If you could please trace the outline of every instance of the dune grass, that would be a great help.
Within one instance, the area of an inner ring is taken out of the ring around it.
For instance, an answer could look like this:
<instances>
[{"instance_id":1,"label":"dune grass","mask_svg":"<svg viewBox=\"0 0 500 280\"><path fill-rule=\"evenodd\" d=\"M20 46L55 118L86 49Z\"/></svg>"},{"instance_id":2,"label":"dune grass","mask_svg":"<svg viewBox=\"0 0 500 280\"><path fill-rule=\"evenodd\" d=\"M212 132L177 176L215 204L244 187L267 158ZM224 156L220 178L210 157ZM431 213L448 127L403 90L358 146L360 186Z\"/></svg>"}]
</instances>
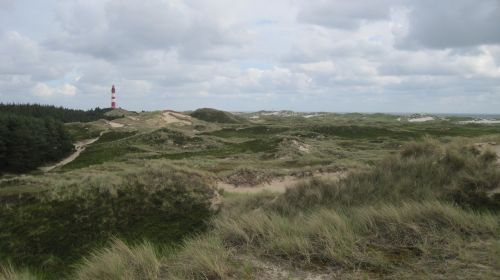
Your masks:
<instances>
[{"instance_id":1,"label":"dune grass","mask_svg":"<svg viewBox=\"0 0 500 280\"><path fill-rule=\"evenodd\" d=\"M495 279L500 277L500 195L500 173L494 152L481 150L465 142L455 142L445 145L433 139L426 138L420 141L407 143L396 153L367 168L354 172L339 181L313 179L300 183L283 194L263 193L254 195L224 194L224 205L216 217L207 210L212 193L206 174L156 161L139 170L121 174L123 178L112 184L90 178L76 189L74 182L54 187L49 193L39 194L42 198L33 206L29 200L22 205L4 207L4 217L11 217L9 207L20 207L23 216L16 220L1 219L18 223L18 227L7 224L5 228L19 228L19 221L24 221L31 229L26 236L9 230L10 243L0 243L9 251L5 256L27 257L23 248L37 248L43 251L68 248L70 240L77 240L77 251L74 255L37 254L37 259L27 259L19 264L50 265L52 261L73 269L62 275L70 279L294 279L305 279L307 274L320 279L433 279ZM6 279L40 279L44 278L6 265L0 275ZM243 177L260 171L251 167L236 170ZM64 239L56 240L41 238L59 236L53 231L66 232ZM31 236L48 242L30 243ZM66 255L72 259L68 264L61 261ZM38 220L46 214L53 219ZM123 240L115 239L108 243L111 236L117 236ZM94 244L85 238L90 238L100 241ZM76 216L79 223L69 223ZM178 243L169 243L174 238Z\"/></svg>"},{"instance_id":2,"label":"dune grass","mask_svg":"<svg viewBox=\"0 0 500 280\"><path fill-rule=\"evenodd\" d=\"M0 280L35 280L39 279L39 277L26 270L17 270L10 264L8 265L3 265L5 266L0 265Z\"/></svg>"},{"instance_id":3,"label":"dune grass","mask_svg":"<svg viewBox=\"0 0 500 280\"><path fill-rule=\"evenodd\" d=\"M83 280L93 280L95 279L106 280L125 279L123 280L142 279L160 279L160 259L159 254L151 243L147 242L131 247L127 246L122 240L115 239L107 249L96 252L83 260L77 267L74 279Z\"/></svg>"},{"instance_id":4,"label":"dune grass","mask_svg":"<svg viewBox=\"0 0 500 280\"><path fill-rule=\"evenodd\" d=\"M430 278L451 279L494 279L500 277L500 242L499 238L500 222L497 205L499 197L490 195L489 191L499 186L498 171L494 164L495 157L491 153L478 151L469 146L442 145L428 138L425 142L411 143L402 148L401 152L367 171L352 174L339 182L314 180L305 182L281 195L266 193L255 195L227 195L225 205L220 214L212 220L211 229L206 233L188 240L174 251L161 259L160 279L274 279L273 271L281 271L285 277L303 279L306 272L315 275L327 275L341 279L426 279ZM98 263L94 261L80 269L86 269ZM152 277L131 279L158 279Z\"/></svg>"},{"instance_id":5,"label":"dune grass","mask_svg":"<svg viewBox=\"0 0 500 280\"><path fill-rule=\"evenodd\" d=\"M464 207L491 209L500 210L500 195L491 193L500 186L500 173L495 163L496 155L489 152L481 152L473 146L455 145L444 146L430 138L420 142L410 142L402 148L399 154L381 160L371 169L357 173L339 182L331 182L323 180L314 180L303 183L294 188L290 189L272 206L283 212L290 212L317 207L340 207L360 205L379 202L384 203L395 203L408 200L421 201L429 199L437 199L454 202Z\"/></svg>"}]
</instances>

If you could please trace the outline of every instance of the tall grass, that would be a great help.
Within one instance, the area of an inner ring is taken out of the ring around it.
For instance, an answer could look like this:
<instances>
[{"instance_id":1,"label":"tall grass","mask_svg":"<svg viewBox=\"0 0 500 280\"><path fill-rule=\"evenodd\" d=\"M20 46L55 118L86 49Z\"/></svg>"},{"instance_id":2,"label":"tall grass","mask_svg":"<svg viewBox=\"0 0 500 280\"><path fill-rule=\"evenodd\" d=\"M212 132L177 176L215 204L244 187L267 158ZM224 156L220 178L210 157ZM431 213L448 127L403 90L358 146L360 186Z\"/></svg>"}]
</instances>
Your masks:
<instances>
[{"instance_id":1,"label":"tall grass","mask_svg":"<svg viewBox=\"0 0 500 280\"><path fill-rule=\"evenodd\" d=\"M384 160L367 171L352 174L339 182L319 180L304 182L281 195L265 193L254 196L229 196L229 200L218 215L212 219L209 231L186 240L169 254L161 257L149 243L130 247L119 241L104 249L95 252L78 266L73 278L84 280L89 279L261 279L273 278L275 274L265 272L271 267L283 267L284 272L294 269L326 272L333 277L344 278L396 279L407 278L423 279L434 278L494 279L500 277L498 251L500 225L497 196L492 193L499 187L500 178L493 154L467 146L443 145L427 139L420 143L409 143L399 154ZM173 175L157 171L144 171L147 176L137 174L127 179L143 187L162 183ZM180 180L166 183L171 186Z\"/></svg>"},{"instance_id":2,"label":"tall grass","mask_svg":"<svg viewBox=\"0 0 500 280\"><path fill-rule=\"evenodd\" d=\"M20 270L22 271L17 270L11 265L10 264L6 266L0 266L0 280L35 280L39 278L37 277L26 270Z\"/></svg>"},{"instance_id":3,"label":"tall grass","mask_svg":"<svg viewBox=\"0 0 500 280\"><path fill-rule=\"evenodd\" d=\"M113 280L117 279L130 280L153 280L160 279L160 258L153 245L147 242L141 244L133 247L128 246L120 240L115 239L112 243L110 247L100 251L94 252L91 256L86 258L77 268L74 279L83 280L92 280L96 279L105 280Z\"/></svg>"},{"instance_id":4,"label":"tall grass","mask_svg":"<svg viewBox=\"0 0 500 280\"><path fill-rule=\"evenodd\" d=\"M302 263L336 264L352 267L380 262L376 255L371 256L369 250L387 253L396 250L412 251L416 254L422 253L422 247L434 242L439 242L443 236L456 235L470 236L480 234L492 236L500 229L497 218L490 214L471 213L441 202L434 201L422 203L404 203L400 206L388 205L359 207L341 210L324 209L292 216L283 216L279 214L258 211L237 217L226 217L215 220L215 230L222 238L225 244L247 250L256 250L258 254Z\"/></svg>"},{"instance_id":5,"label":"tall grass","mask_svg":"<svg viewBox=\"0 0 500 280\"><path fill-rule=\"evenodd\" d=\"M464 207L495 210L500 209L500 196L491 193L500 186L500 171L495 165L496 156L490 152L481 152L473 147L452 145L447 147L443 147L431 139L427 139L421 142L413 142L403 147L399 154L380 161L372 169L355 174L337 182L317 179L301 183L296 188L291 188L274 204L274 208L284 213L324 206L331 207L341 207L361 205L369 203L396 203L407 200L422 201L429 199L438 199L456 203Z\"/></svg>"}]
</instances>

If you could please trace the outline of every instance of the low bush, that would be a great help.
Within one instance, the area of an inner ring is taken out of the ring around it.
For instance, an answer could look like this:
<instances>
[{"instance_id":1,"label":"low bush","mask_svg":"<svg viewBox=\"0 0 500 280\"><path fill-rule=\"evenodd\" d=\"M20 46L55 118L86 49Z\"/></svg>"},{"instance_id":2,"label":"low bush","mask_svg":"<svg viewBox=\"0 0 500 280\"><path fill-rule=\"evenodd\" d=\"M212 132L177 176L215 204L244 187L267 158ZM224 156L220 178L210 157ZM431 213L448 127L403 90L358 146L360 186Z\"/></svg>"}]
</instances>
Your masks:
<instances>
[{"instance_id":1,"label":"low bush","mask_svg":"<svg viewBox=\"0 0 500 280\"><path fill-rule=\"evenodd\" d=\"M17 200L4 201L0 205L0 260L9 260L18 265L26 265L51 272L67 269L67 265L73 263L93 249L104 245L113 235L131 241L147 239L155 242L178 243L187 235L195 234L205 227L205 221L211 216L210 201L214 192L202 174L177 170L169 165L147 165L138 171L121 174L122 179L114 182L101 179L92 179L67 185L54 186L53 191L41 194L21 197Z\"/></svg>"}]
</instances>

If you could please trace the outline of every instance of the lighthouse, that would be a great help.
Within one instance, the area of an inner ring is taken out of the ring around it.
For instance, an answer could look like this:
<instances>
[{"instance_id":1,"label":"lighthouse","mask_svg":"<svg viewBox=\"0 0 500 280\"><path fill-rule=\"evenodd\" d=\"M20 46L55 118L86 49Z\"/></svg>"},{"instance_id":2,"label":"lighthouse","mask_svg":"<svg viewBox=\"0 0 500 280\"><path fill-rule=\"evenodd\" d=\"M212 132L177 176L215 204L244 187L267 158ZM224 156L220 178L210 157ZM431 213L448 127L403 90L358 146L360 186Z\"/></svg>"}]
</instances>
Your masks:
<instances>
[{"instance_id":1,"label":"lighthouse","mask_svg":"<svg viewBox=\"0 0 500 280\"><path fill-rule=\"evenodd\" d=\"M115 87L116 86L112 85L111 92L111 107L112 109L116 109L116 102Z\"/></svg>"}]
</instances>

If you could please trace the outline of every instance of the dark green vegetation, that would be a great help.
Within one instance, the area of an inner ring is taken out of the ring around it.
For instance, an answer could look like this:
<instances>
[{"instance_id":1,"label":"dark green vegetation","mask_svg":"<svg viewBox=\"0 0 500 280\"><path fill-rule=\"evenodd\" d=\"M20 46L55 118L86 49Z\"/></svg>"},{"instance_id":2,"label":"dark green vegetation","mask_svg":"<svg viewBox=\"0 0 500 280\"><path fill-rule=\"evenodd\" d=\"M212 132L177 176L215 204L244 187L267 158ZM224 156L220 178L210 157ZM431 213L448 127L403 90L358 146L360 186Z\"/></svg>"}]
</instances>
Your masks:
<instances>
[{"instance_id":1,"label":"dark green vegetation","mask_svg":"<svg viewBox=\"0 0 500 280\"><path fill-rule=\"evenodd\" d=\"M6 172L23 172L32 170L44 163L55 161L69 154L73 149L70 137L65 130L62 123L51 118L37 118L1 112L0 115L0 174Z\"/></svg>"},{"instance_id":2,"label":"dark green vegetation","mask_svg":"<svg viewBox=\"0 0 500 280\"><path fill-rule=\"evenodd\" d=\"M168 279L403 279L455 278L472 279L494 279L499 277L500 175L497 156L491 149L499 150L500 125L464 125L442 120L425 123L410 123L391 115L339 114L320 113L311 115L290 112L234 115L210 110L199 118L155 112L127 115L111 123L103 121L65 124L75 141L101 137L85 149L75 161L48 173L0 179L0 278L15 279L29 274L25 269L38 274L33 279ZM263 183L297 182L298 178L306 179L282 193L241 194L236 190ZM224 201L216 216L209 208L216 209L220 198ZM222 197L213 195L216 188ZM224 188L229 183L236 188Z\"/></svg>"},{"instance_id":3,"label":"dark green vegetation","mask_svg":"<svg viewBox=\"0 0 500 280\"><path fill-rule=\"evenodd\" d=\"M6 104L0 103L0 173L9 172L24 172L32 170L44 164L56 161L68 155L73 149L72 141L80 140L98 136L100 131L83 126L79 123L65 127L62 123L71 122L87 122L101 119L112 119L116 118L104 114L110 110L97 108L92 110L84 111L46 105L34 104Z\"/></svg>"},{"instance_id":4,"label":"dark green vegetation","mask_svg":"<svg viewBox=\"0 0 500 280\"><path fill-rule=\"evenodd\" d=\"M219 123L240 123L245 121L245 119L236 116L228 112L218 110L209 108L201 108L203 109L198 109L191 113L190 115L195 118L208 122Z\"/></svg>"},{"instance_id":5,"label":"dark green vegetation","mask_svg":"<svg viewBox=\"0 0 500 280\"><path fill-rule=\"evenodd\" d=\"M42 271L55 276L68 271L69 266L94 249L104 245L112 237L119 237L130 242L135 242L147 239L157 243L170 244L178 243L186 234L194 234L203 228L207 219L211 214L209 207L213 191L202 174L179 170L164 164L149 164L145 167L132 172L123 172L112 176L112 180L107 180L103 177L85 178L61 184L57 182L47 191L19 196L0 196L0 258L4 264L9 261L15 265L29 267L34 271Z\"/></svg>"},{"instance_id":6,"label":"dark green vegetation","mask_svg":"<svg viewBox=\"0 0 500 280\"><path fill-rule=\"evenodd\" d=\"M105 109L97 108L85 111L81 110L69 109L61 107L56 107L52 105L30 104L6 104L0 103L0 112L39 118L50 117L65 123L70 122L88 122L103 119L114 119L114 117L109 117L104 114L112 109Z\"/></svg>"}]
</instances>

